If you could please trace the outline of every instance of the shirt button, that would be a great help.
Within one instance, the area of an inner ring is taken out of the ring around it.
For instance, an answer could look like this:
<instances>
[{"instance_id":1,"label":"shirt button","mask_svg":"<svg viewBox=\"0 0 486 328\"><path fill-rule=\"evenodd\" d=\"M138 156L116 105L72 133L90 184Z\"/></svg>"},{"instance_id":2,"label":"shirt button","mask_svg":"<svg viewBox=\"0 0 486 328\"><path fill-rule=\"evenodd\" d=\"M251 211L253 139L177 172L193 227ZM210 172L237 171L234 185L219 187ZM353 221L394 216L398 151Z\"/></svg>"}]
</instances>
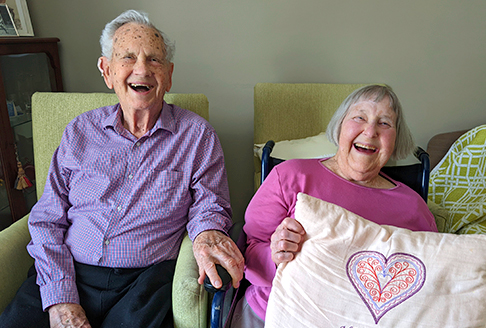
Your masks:
<instances>
[{"instance_id":1,"label":"shirt button","mask_svg":"<svg viewBox=\"0 0 486 328\"><path fill-rule=\"evenodd\" d=\"M109 245L110 243L110 242L107 238L104 243L106 244L104 245Z\"/></svg>"},{"instance_id":2,"label":"shirt button","mask_svg":"<svg viewBox=\"0 0 486 328\"><path fill-rule=\"evenodd\" d=\"M138 142L134 145L137 147L141 146L140 145L140 142Z\"/></svg>"},{"instance_id":3,"label":"shirt button","mask_svg":"<svg viewBox=\"0 0 486 328\"><path fill-rule=\"evenodd\" d=\"M122 209L122 206L118 206L117 209L119 211L123 210Z\"/></svg>"},{"instance_id":4,"label":"shirt button","mask_svg":"<svg viewBox=\"0 0 486 328\"><path fill-rule=\"evenodd\" d=\"M128 178L131 180L133 177L133 175L131 174L129 174Z\"/></svg>"}]
</instances>

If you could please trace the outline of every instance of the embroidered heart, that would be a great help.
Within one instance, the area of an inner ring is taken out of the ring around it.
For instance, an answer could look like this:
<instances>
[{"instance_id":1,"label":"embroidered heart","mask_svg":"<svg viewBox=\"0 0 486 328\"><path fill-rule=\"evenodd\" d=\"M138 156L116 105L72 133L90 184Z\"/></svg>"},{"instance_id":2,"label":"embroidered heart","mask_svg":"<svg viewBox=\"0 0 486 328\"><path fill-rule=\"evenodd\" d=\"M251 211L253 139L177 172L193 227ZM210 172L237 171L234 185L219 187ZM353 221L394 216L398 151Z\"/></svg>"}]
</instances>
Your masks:
<instances>
[{"instance_id":1,"label":"embroidered heart","mask_svg":"<svg viewBox=\"0 0 486 328\"><path fill-rule=\"evenodd\" d=\"M382 253L371 251L362 251L356 253L349 258L347 265L347 274L349 279L371 313L374 319L376 324L388 311L402 303L418 292L422 287L425 281L426 275L426 271L425 266L422 261L413 255L402 253L395 253L387 259Z\"/></svg>"}]
</instances>

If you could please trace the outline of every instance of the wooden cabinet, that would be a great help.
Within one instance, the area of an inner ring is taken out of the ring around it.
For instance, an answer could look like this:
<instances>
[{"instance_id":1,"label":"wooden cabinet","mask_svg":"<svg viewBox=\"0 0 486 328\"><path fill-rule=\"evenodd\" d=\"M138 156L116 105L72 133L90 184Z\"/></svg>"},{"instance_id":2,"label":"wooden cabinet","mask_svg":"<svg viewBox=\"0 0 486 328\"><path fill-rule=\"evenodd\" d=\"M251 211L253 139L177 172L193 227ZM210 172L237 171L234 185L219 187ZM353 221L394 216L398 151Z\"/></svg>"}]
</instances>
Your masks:
<instances>
[{"instance_id":1,"label":"wooden cabinet","mask_svg":"<svg viewBox=\"0 0 486 328\"><path fill-rule=\"evenodd\" d=\"M32 94L37 91L63 91L62 80L58 50L58 38L10 37L8 38L0 38L0 231L29 212L37 199L35 191L35 167L32 144L31 99ZM15 188L18 171L17 164L19 160L27 176L34 186L21 190Z\"/></svg>"}]
</instances>

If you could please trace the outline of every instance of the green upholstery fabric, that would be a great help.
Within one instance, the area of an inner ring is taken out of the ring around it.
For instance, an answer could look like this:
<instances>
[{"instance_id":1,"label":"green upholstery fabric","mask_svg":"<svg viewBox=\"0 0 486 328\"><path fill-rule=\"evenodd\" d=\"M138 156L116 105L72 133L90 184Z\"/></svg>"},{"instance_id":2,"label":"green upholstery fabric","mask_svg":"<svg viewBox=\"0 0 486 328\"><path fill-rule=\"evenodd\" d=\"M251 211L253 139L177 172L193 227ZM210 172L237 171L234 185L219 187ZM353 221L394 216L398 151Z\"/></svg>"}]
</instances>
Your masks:
<instances>
[{"instance_id":1,"label":"green upholstery fabric","mask_svg":"<svg viewBox=\"0 0 486 328\"><path fill-rule=\"evenodd\" d=\"M298 139L317 135L326 130L329 120L342 102L351 92L368 84L331 84L309 83L257 83L254 88L254 144L260 144L272 140L276 141ZM261 167L261 162L259 158L254 156L255 190L259 186Z\"/></svg>"},{"instance_id":2,"label":"green upholstery fabric","mask_svg":"<svg viewBox=\"0 0 486 328\"><path fill-rule=\"evenodd\" d=\"M277 141L303 138L316 135L325 130L330 119L343 100L354 90L367 84L333 84L301 83L297 84L287 83L257 83L254 89L254 144L263 143L271 139Z\"/></svg>"},{"instance_id":3,"label":"green upholstery fabric","mask_svg":"<svg viewBox=\"0 0 486 328\"><path fill-rule=\"evenodd\" d=\"M106 105L116 104L118 100L114 93L62 93L38 92L32 96L32 108L34 155L36 171L36 185L38 198L42 194L52 155L59 144L65 127L74 117L86 111ZM205 290L197 283L198 273L198 268L192 252L192 243L186 235L179 256L173 286L174 292L173 303L175 327L207 327L208 296ZM25 278L28 269L33 263L25 248L30 239L26 216L14 224L0 233L0 313L6 307ZM209 104L205 95L199 94L166 94L165 98L167 102L195 112L204 118L209 120Z\"/></svg>"},{"instance_id":4,"label":"green upholstery fabric","mask_svg":"<svg viewBox=\"0 0 486 328\"><path fill-rule=\"evenodd\" d=\"M73 118L82 113L92 109L108 105L116 104L119 101L115 94L105 93L93 93L89 94L73 93L35 93L32 97L33 145L34 143L34 154L36 174L36 185L38 198L42 195L51 159L55 150L59 145L64 129Z\"/></svg>"},{"instance_id":5,"label":"green upholstery fabric","mask_svg":"<svg viewBox=\"0 0 486 328\"><path fill-rule=\"evenodd\" d=\"M17 290L26 278L28 270L33 263L33 260L27 252L26 245L30 241L30 237L27 226L27 216L0 232L0 314L13 298Z\"/></svg>"},{"instance_id":6,"label":"green upholstery fabric","mask_svg":"<svg viewBox=\"0 0 486 328\"><path fill-rule=\"evenodd\" d=\"M178 260L176 266L176 271L173 284L173 294L172 298L173 302L174 324L175 328L204 328L208 326L209 296L202 285L197 282L199 274L198 267L193 255L192 243L187 234L182 243Z\"/></svg>"}]
</instances>

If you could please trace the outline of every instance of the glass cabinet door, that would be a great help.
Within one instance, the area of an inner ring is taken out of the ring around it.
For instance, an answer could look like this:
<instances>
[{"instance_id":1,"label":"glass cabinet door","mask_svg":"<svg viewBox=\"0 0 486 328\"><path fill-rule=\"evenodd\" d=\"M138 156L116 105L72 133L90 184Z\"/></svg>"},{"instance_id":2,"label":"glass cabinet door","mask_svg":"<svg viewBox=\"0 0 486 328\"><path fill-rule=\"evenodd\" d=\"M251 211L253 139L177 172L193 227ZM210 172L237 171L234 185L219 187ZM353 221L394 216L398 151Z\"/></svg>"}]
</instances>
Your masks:
<instances>
[{"instance_id":1,"label":"glass cabinet door","mask_svg":"<svg viewBox=\"0 0 486 328\"><path fill-rule=\"evenodd\" d=\"M3 168L0 164L0 230L2 230L7 227L11 223L12 219L6 187L4 174L3 169Z\"/></svg>"},{"instance_id":2,"label":"glass cabinet door","mask_svg":"<svg viewBox=\"0 0 486 328\"><path fill-rule=\"evenodd\" d=\"M31 97L34 92L39 91L55 91L55 83L51 66L48 57L44 52L15 55L4 55L0 56L0 69L2 76L8 111L8 115L14 138L15 148L17 159L21 164L27 177L33 185L22 190L28 212L37 200L35 188L35 167L33 149L32 122L31 117ZM3 171L0 167L0 230L12 223L12 218L6 186L2 184Z\"/></svg>"}]
</instances>

